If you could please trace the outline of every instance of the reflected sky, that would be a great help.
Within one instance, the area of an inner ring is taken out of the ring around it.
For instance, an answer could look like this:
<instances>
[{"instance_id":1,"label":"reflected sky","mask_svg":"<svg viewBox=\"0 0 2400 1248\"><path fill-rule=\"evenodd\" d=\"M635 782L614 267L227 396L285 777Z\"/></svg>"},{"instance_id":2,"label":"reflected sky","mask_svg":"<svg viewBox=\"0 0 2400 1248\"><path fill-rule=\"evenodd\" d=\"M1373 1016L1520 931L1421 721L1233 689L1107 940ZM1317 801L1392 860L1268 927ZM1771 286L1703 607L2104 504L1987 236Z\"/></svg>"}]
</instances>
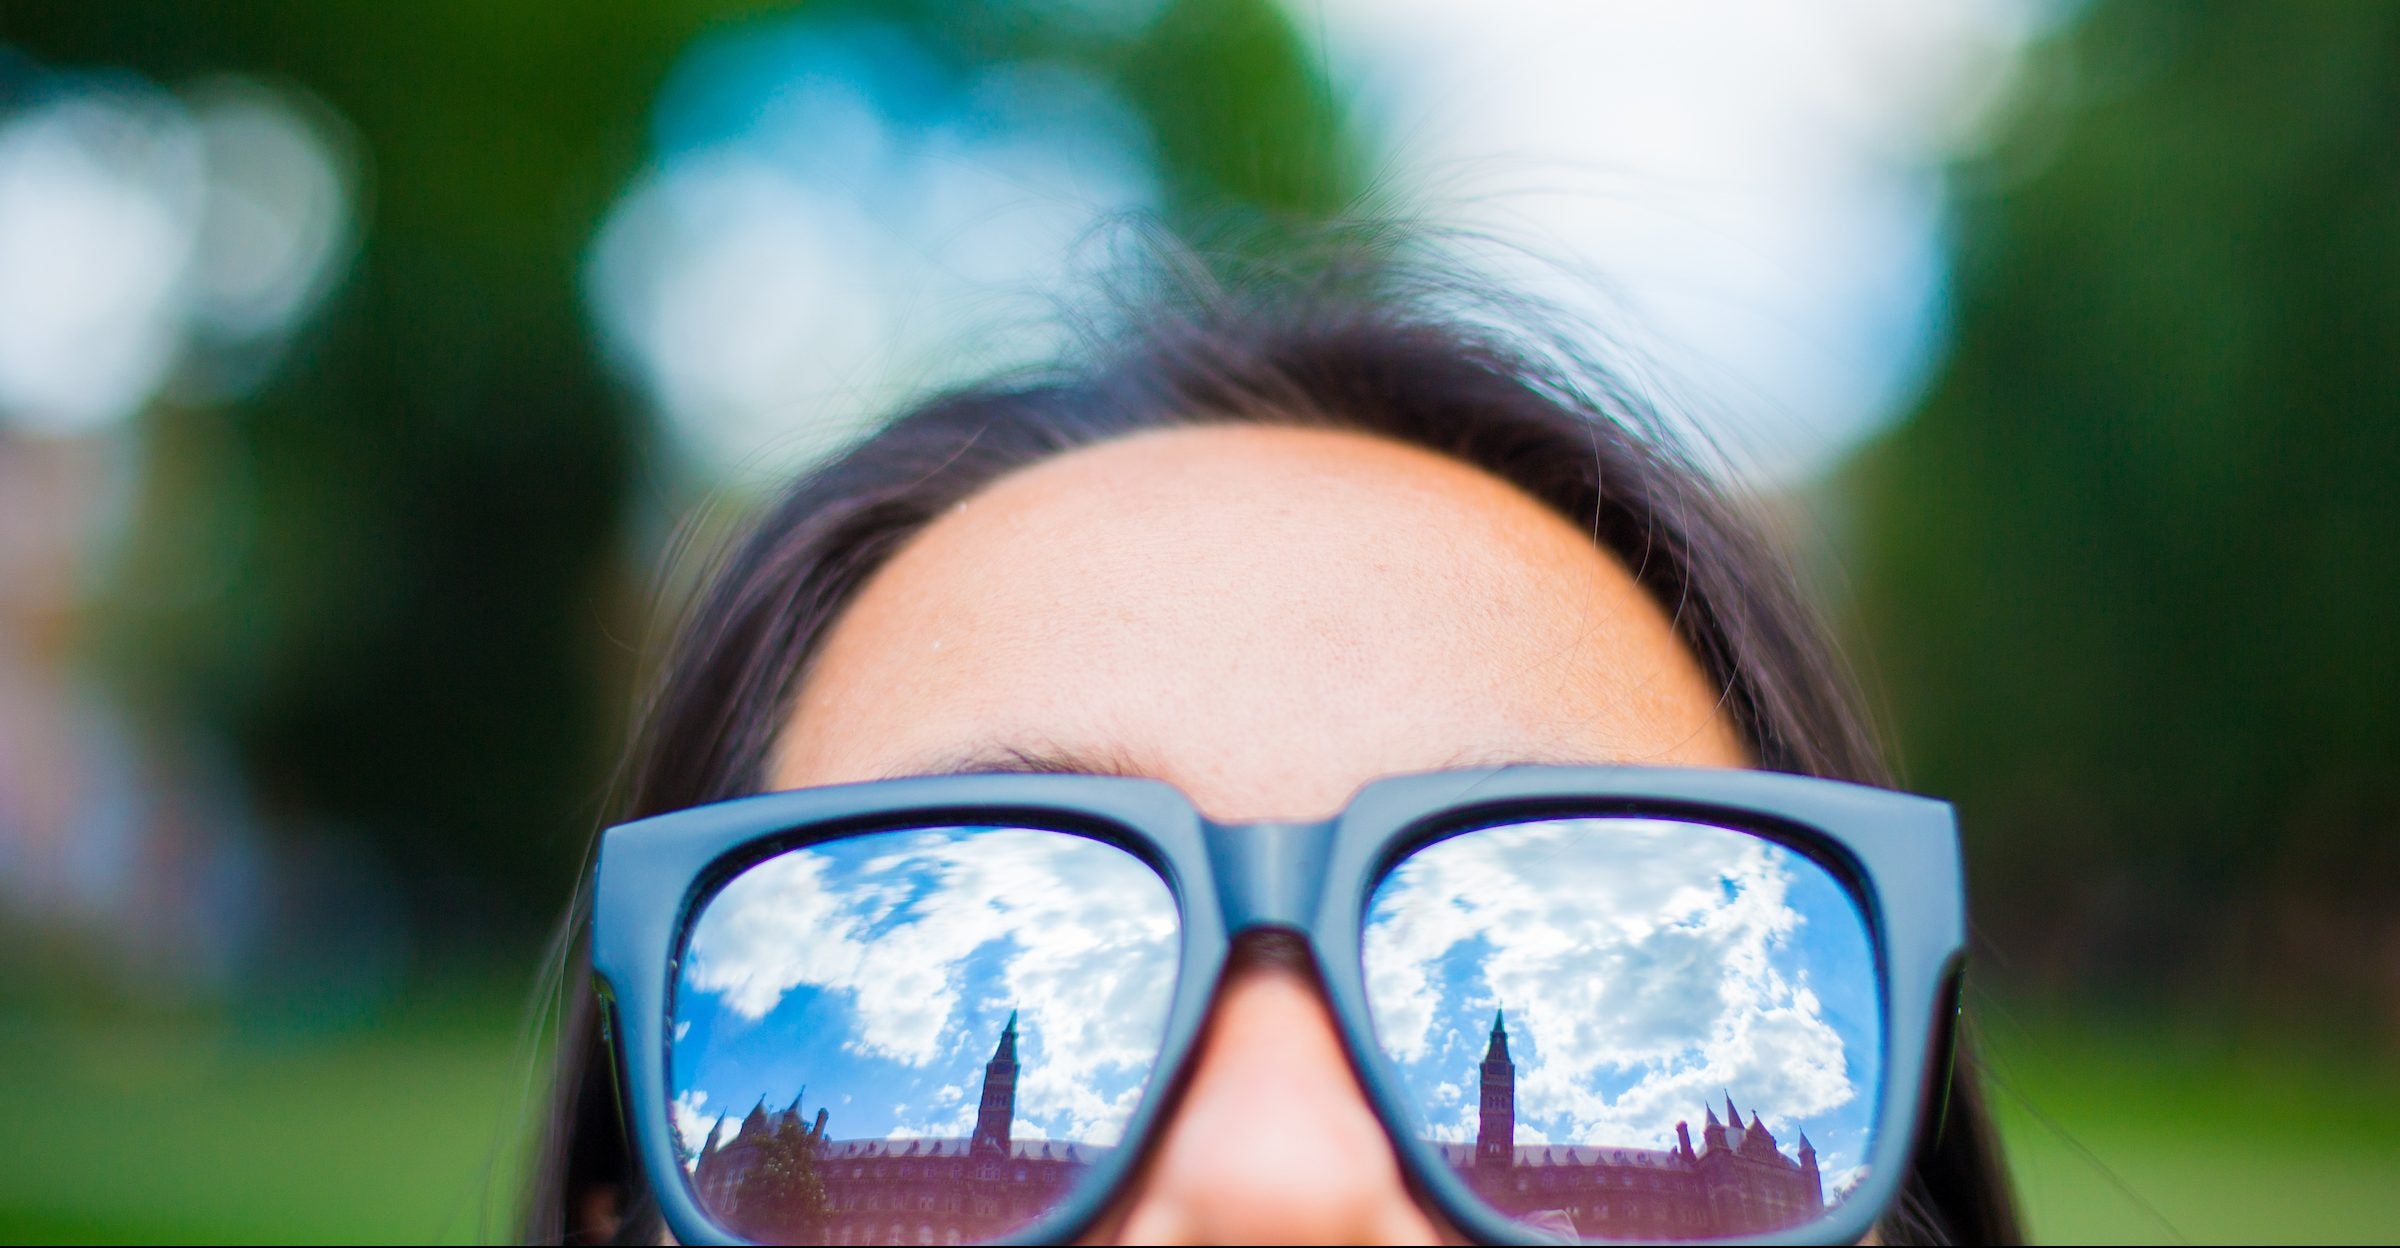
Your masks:
<instances>
[{"instance_id":1,"label":"reflected sky","mask_svg":"<svg viewBox=\"0 0 2400 1248\"><path fill-rule=\"evenodd\" d=\"M1495 1009L1505 1008L1516 1072L1516 1142L1671 1148L1677 1120L1689 1120L1697 1143L1705 1108L1730 1093L1746 1112L1760 1111L1788 1151L1803 1128L1819 1152L1828 1192L1841 1188L1864 1156L1881 1067L1879 991L1868 932L1845 891L1823 868L1792 850L1728 829L1656 819L1590 819L1513 825L1470 833L1431 845L1400 864L1371 901L1364 943L1365 970L1378 1034L1437 1139L1469 1142L1477 1130L1478 1075Z\"/></svg>"},{"instance_id":2,"label":"reflected sky","mask_svg":"<svg viewBox=\"0 0 2400 1248\"><path fill-rule=\"evenodd\" d=\"M762 1096L772 1109L787 1105L806 1085L806 1117L826 1107L832 1138L966 1137L972 1129L984 1070L1011 1009L1021 1015L1015 1137L1114 1144L1141 1093L1159 1045L1177 970L1177 912L1165 885L1148 866L1116 847L1061 833L1013 828L946 828L880 833L795 850L757 865L729 883L700 912L678 974L671 1063L676 1125L683 1148L696 1152L721 1119L727 1134Z\"/></svg>"}]
</instances>

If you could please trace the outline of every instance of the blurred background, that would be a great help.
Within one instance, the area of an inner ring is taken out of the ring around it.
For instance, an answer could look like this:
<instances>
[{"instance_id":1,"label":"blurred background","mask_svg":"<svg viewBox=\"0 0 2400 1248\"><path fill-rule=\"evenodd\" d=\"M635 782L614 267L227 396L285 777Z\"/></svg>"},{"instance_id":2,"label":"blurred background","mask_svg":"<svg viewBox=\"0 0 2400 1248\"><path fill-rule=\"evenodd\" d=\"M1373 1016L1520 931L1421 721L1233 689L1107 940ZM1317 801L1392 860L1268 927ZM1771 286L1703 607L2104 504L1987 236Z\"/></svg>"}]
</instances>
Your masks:
<instances>
[{"instance_id":1,"label":"blurred background","mask_svg":"<svg viewBox=\"0 0 2400 1248\"><path fill-rule=\"evenodd\" d=\"M2237 6L2115 0L1461 6L1422 0L902 0L786 6L718 0L315 5L0 0L0 1103L0 1240L462 1240L504 1233L546 1026L535 975L606 799L636 674L680 552L906 396L1056 349L1055 308L1130 235L1168 233L1252 262L1338 218L1409 221L1450 261L1565 305L1785 517L1894 732L1913 787L1956 799L1970 829L1982 1039L2035 1232L2050 1239L2390 1239L2400 1212L2400 820L2384 787L2400 764L2400 7L2368 2Z\"/></svg>"}]
</instances>

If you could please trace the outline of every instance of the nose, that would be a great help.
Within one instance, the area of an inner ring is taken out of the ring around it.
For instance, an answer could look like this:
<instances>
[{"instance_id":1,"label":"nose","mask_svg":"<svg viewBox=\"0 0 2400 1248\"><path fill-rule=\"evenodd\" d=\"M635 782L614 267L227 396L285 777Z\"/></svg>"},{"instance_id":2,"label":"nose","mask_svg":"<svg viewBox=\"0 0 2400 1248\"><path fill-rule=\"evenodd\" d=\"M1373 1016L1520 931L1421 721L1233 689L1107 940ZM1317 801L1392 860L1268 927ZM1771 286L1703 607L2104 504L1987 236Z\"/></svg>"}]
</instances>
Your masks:
<instances>
[{"instance_id":1,"label":"nose","mask_svg":"<svg viewBox=\"0 0 2400 1248\"><path fill-rule=\"evenodd\" d=\"M1124 1207L1114 1235L1123 1242L1164 1244L1233 1243L1422 1244L1443 1237L1409 1192L1389 1142L1352 1073L1331 1014L1311 975L1287 958L1236 958L1197 1049L1185 1091Z\"/></svg>"}]
</instances>

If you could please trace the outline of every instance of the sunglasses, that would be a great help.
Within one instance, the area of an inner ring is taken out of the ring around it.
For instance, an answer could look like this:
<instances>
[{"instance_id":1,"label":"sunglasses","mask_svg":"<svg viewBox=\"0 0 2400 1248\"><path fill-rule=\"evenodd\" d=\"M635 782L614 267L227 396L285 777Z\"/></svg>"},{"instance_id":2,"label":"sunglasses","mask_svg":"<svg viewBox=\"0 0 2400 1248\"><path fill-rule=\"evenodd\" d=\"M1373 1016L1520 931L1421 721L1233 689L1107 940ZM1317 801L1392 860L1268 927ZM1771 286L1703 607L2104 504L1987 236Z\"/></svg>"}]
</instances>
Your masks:
<instances>
[{"instance_id":1,"label":"sunglasses","mask_svg":"<svg viewBox=\"0 0 2400 1248\"><path fill-rule=\"evenodd\" d=\"M1169 784L1110 776L995 774L894 780L741 798L616 826L602 837L591 945L632 1136L669 1228L684 1243L1066 1241L1090 1227L1138 1169L1201 1029L1234 936L1263 928L1298 932L1309 946L1357 1076L1414 1188L1480 1242L1856 1242L1899 1192L1928 1088L1945 1079L1964 927L1959 845L1952 809L1929 799L1820 779L1762 772L1535 766L1398 776L1368 785L1330 821L1214 824Z\"/></svg>"}]
</instances>

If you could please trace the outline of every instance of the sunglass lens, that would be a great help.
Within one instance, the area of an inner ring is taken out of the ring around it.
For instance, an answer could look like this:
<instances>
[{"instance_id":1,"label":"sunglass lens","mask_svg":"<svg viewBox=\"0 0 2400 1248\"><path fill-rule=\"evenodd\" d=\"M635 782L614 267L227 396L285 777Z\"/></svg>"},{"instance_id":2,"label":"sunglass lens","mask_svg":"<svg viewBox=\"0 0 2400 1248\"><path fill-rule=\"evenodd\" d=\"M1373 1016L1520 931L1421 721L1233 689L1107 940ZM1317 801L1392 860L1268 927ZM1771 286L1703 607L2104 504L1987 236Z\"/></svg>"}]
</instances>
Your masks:
<instances>
[{"instance_id":1,"label":"sunglass lens","mask_svg":"<svg viewBox=\"0 0 2400 1248\"><path fill-rule=\"evenodd\" d=\"M720 1227L750 1242L961 1243L1007 1236L1059 1207L1116 1143L1154 1071L1178 967L1178 909L1157 873L1125 850L1075 834L1019 827L942 827L880 832L794 848L735 875L698 910L679 958L670 1021L670 1085L677 1146L697 1204Z\"/></svg>"},{"instance_id":2,"label":"sunglass lens","mask_svg":"<svg viewBox=\"0 0 2400 1248\"><path fill-rule=\"evenodd\" d=\"M1474 829L1430 844L1401 860L1372 893L1363 934L1364 968L1375 1034L1440 1155L1488 1210L1540 1234L1567 1240L1704 1240L1791 1230L1824 1217L1861 1179L1878 1110L1883 1009L1871 932L1851 892L1818 861L1770 839L1731 828L1660 818L1607 817L1523 822Z\"/></svg>"}]
</instances>

